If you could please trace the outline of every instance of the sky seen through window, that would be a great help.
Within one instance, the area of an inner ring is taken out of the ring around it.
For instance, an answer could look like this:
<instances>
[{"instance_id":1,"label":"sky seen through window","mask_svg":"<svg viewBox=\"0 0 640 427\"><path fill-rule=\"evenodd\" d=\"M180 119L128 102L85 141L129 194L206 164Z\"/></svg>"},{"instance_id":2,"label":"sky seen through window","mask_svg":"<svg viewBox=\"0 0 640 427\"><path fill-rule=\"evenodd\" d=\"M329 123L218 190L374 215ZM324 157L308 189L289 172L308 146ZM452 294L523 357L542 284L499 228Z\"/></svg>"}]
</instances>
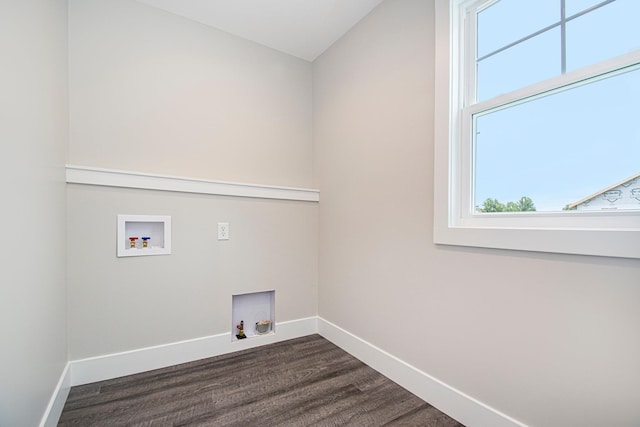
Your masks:
<instances>
[{"instance_id":1,"label":"sky seen through window","mask_svg":"<svg viewBox=\"0 0 640 427\"><path fill-rule=\"evenodd\" d=\"M489 197L504 203L526 196L532 199L538 211L560 211L566 206L640 172L640 70L632 67L629 71L493 112L476 116L475 177L475 205L479 206ZM640 0L595 1L591 0L564 0L566 24L560 27L562 0L501 0L478 13L477 78L477 99L481 101L560 75L564 67L569 72L640 48L640 31L637 26L640 15ZM562 49L563 28L566 42Z\"/></svg>"}]
</instances>

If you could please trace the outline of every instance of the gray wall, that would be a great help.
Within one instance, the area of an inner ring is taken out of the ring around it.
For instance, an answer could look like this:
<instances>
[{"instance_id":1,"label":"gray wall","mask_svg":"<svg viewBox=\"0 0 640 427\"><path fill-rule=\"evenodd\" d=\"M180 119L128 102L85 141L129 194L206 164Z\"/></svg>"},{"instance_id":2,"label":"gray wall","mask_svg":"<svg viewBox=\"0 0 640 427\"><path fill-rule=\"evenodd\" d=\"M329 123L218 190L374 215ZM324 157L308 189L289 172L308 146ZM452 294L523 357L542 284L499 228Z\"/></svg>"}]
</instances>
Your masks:
<instances>
[{"instance_id":1,"label":"gray wall","mask_svg":"<svg viewBox=\"0 0 640 427\"><path fill-rule=\"evenodd\" d=\"M434 7L432 0L387 0L314 63L314 172L322 195L320 207L319 315L486 404L532 426L640 426L640 368L640 333L640 261L630 260L435 246L432 242L433 215Z\"/></svg>"},{"instance_id":2,"label":"gray wall","mask_svg":"<svg viewBox=\"0 0 640 427\"><path fill-rule=\"evenodd\" d=\"M311 182L311 64L307 62L132 0L69 0L70 124L69 162L73 164L221 180L301 187L308 187Z\"/></svg>"},{"instance_id":3,"label":"gray wall","mask_svg":"<svg viewBox=\"0 0 640 427\"><path fill-rule=\"evenodd\" d=\"M33 426L39 423L67 361L65 282L65 199L64 167L67 137L66 36L67 7L64 0L25 0L0 3L0 49L3 65L0 69L0 186L3 200L0 212L3 234L0 256L3 261L0 270L0 335L3 339L0 354L0 426Z\"/></svg>"},{"instance_id":4,"label":"gray wall","mask_svg":"<svg viewBox=\"0 0 640 427\"><path fill-rule=\"evenodd\" d=\"M71 0L70 5L70 164L272 185L309 187L312 179L311 98L312 64L131 0ZM72 360L230 332L232 294L276 289L276 322L298 319L317 315L317 259L318 237L317 203L253 199L68 185L68 221L69 353ZM116 216L120 214L172 215L173 252L169 256L116 258ZM230 222L231 240L217 241L217 222Z\"/></svg>"},{"instance_id":5,"label":"gray wall","mask_svg":"<svg viewBox=\"0 0 640 427\"><path fill-rule=\"evenodd\" d=\"M275 289L276 322L283 322L317 315L317 203L210 196L77 185L68 185L69 325L69 353L72 360L231 332L231 315L232 295ZM117 214L159 214L172 216L172 255L116 258L116 218ZM217 222L230 222L230 241L217 241Z\"/></svg>"}]
</instances>

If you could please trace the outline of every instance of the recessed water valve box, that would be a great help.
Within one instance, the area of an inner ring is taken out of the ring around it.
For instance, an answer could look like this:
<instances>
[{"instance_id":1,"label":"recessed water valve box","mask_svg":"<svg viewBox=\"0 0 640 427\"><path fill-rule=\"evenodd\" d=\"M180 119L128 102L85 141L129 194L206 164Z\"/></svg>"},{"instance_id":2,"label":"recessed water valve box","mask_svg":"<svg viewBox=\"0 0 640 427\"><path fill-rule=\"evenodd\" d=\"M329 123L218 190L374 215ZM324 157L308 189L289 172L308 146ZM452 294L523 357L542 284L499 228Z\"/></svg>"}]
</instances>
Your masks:
<instances>
[{"instance_id":1,"label":"recessed water valve box","mask_svg":"<svg viewBox=\"0 0 640 427\"><path fill-rule=\"evenodd\" d=\"M160 255L166 255L171 253L171 217L158 215L117 215L117 257Z\"/></svg>"}]
</instances>

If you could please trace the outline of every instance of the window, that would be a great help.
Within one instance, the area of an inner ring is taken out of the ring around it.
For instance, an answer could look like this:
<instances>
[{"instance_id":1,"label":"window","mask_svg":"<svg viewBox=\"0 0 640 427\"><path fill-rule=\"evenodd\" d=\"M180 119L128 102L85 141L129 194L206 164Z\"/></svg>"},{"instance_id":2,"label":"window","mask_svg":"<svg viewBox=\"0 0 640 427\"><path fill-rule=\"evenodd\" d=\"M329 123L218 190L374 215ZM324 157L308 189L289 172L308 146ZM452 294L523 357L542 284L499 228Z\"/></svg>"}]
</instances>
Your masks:
<instances>
[{"instance_id":1,"label":"window","mask_svg":"<svg viewBox=\"0 0 640 427\"><path fill-rule=\"evenodd\" d=\"M640 2L633 0L494 0L488 1L436 0L436 92L435 243L555 252L640 258L640 127L636 125L640 108L640 33L634 30L634 19L640 14Z\"/></svg>"}]
</instances>

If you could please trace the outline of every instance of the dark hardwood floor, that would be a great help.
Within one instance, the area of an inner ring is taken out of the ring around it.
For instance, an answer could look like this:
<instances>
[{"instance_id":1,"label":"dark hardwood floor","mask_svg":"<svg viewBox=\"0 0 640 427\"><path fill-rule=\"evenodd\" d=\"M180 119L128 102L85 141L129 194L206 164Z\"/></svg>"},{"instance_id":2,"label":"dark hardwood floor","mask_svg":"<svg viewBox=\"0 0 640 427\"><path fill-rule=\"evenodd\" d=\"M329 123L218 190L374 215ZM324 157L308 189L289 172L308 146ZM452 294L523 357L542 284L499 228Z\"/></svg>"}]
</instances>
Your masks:
<instances>
[{"instance_id":1,"label":"dark hardwood floor","mask_svg":"<svg viewBox=\"0 0 640 427\"><path fill-rule=\"evenodd\" d=\"M316 426L407 426L456 427L463 426L318 335L301 338L134 375L71 388L60 421L59 426Z\"/></svg>"}]
</instances>

